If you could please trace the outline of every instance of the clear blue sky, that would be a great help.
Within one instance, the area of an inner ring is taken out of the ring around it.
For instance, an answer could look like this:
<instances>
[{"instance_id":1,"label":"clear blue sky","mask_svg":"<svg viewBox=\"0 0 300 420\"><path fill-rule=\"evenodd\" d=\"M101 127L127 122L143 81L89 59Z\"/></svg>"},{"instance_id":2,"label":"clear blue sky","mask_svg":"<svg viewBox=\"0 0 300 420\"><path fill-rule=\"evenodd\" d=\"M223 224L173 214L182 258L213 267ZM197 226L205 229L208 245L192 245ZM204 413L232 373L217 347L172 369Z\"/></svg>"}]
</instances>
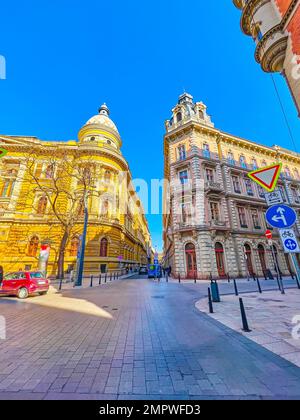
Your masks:
<instances>
[{"instance_id":1,"label":"clear blue sky","mask_svg":"<svg viewBox=\"0 0 300 420\"><path fill-rule=\"evenodd\" d=\"M292 147L270 76L263 73L254 60L254 42L241 33L239 22L240 13L234 6L232 1L176 0L127 1L71 0L18 1L4 2L1 7L1 34L0 55L5 55L7 62L7 81L0 80L0 133L15 135L34 135L43 139L58 140L75 139L80 128L105 100L109 105L112 119L116 122L124 142L123 152L130 164L134 177L149 179L163 177L163 148L164 120L169 118L171 109L184 89L193 94L196 100L204 101L217 127L233 134L271 145L276 143L288 148ZM280 76L275 76L296 140L300 135L300 126L296 111L285 83ZM161 247L161 216L149 216L149 221L154 245Z\"/></svg>"}]
</instances>

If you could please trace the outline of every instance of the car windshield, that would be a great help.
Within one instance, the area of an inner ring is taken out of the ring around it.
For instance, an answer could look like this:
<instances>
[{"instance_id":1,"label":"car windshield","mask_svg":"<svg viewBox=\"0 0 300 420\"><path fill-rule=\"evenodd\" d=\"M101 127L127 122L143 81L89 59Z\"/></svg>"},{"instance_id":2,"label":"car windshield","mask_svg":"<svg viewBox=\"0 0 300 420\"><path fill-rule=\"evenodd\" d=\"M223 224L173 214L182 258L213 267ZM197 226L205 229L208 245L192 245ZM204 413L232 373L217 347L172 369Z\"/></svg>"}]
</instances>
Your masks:
<instances>
[{"instance_id":1,"label":"car windshield","mask_svg":"<svg viewBox=\"0 0 300 420\"><path fill-rule=\"evenodd\" d=\"M34 279L37 279L44 278L44 275L40 272L33 272L35 273L30 273L30 277Z\"/></svg>"}]
</instances>

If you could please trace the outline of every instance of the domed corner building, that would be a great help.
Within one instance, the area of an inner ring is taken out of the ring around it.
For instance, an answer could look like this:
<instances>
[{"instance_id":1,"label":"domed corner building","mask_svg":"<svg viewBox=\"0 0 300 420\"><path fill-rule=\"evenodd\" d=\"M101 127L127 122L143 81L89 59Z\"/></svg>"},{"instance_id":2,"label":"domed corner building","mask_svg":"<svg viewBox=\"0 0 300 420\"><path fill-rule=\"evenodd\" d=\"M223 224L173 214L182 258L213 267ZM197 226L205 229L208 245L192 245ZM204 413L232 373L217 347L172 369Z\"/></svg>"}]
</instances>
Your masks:
<instances>
[{"instance_id":1,"label":"domed corner building","mask_svg":"<svg viewBox=\"0 0 300 420\"><path fill-rule=\"evenodd\" d=\"M88 276L103 273L113 273L147 264L151 249L151 239L143 208L136 193L130 188L131 174L127 163L121 152L122 141L116 125L111 119L108 107L104 104L99 110L98 114L91 118L79 131L78 141L58 142L43 141L35 137L13 136L0 136L0 148L8 152L0 160L1 179L0 184L0 263L6 272L20 270L35 270L39 268L42 245L50 245L50 255L48 263L48 275L57 276L60 258L63 259L63 269L65 273L76 270L80 252L86 209L88 214L88 218L85 254L84 275Z\"/></svg>"}]
</instances>

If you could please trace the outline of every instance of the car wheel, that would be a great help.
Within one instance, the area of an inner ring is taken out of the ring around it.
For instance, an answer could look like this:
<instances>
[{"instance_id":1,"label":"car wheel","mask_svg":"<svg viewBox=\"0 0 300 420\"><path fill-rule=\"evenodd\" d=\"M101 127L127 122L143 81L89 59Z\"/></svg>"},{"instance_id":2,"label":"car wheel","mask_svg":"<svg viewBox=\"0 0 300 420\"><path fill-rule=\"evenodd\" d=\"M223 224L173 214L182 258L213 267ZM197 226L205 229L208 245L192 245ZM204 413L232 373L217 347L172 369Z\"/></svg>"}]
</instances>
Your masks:
<instances>
[{"instance_id":1,"label":"car wheel","mask_svg":"<svg viewBox=\"0 0 300 420\"><path fill-rule=\"evenodd\" d=\"M27 298L29 294L27 289L25 287L18 290L18 298L21 299L25 299Z\"/></svg>"},{"instance_id":2,"label":"car wheel","mask_svg":"<svg viewBox=\"0 0 300 420\"><path fill-rule=\"evenodd\" d=\"M48 292L46 291L44 292L40 292L39 295L42 296L46 295Z\"/></svg>"}]
</instances>

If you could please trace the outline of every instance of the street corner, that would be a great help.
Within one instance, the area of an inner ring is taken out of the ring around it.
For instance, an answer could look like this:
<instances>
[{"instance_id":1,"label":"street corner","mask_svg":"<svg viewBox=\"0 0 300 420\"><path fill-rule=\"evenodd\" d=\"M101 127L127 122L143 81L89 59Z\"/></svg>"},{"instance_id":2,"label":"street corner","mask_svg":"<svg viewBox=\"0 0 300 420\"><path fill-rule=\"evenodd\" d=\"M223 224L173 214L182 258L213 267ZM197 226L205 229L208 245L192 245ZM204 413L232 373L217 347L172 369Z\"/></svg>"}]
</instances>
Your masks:
<instances>
[{"instance_id":1,"label":"street corner","mask_svg":"<svg viewBox=\"0 0 300 420\"><path fill-rule=\"evenodd\" d=\"M285 295L279 294L278 291L266 291L262 294L258 293L247 293L242 295L243 305L245 314L242 313L239 298L233 295L222 296L221 303L213 303L213 312L211 314L207 298L203 298L196 303L196 307L200 312L205 314L221 324L246 337L270 351L292 363L300 368L300 290L293 289L288 291ZM250 331L244 331L244 317L245 317Z\"/></svg>"}]
</instances>

